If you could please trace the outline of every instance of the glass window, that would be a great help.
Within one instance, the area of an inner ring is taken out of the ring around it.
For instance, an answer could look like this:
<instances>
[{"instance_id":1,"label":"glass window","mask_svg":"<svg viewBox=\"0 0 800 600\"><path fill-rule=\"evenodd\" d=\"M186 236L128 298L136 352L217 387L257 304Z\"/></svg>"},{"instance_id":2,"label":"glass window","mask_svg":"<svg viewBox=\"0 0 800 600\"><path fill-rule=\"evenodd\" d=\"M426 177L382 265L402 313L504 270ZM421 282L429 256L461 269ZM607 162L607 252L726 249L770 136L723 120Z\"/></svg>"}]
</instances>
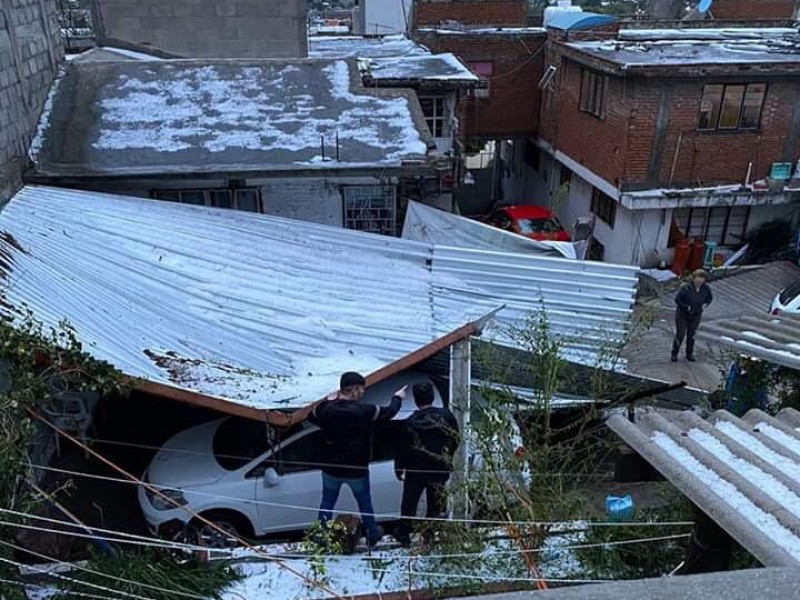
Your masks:
<instances>
[{"instance_id":1,"label":"glass window","mask_svg":"<svg viewBox=\"0 0 800 600\"><path fill-rule=\"evenodd\" d=\"M715 242L720 245L733 246L740 245L744 238L749 218L749 207L744 206L736 207L682 208L673 210L673 221L681 237Z\"/></svg>"},{"instance_id":2,"label":"glass window","mask_svg":"<svg viewBox=\"0 0 800 600\"><path fill-rule=\"evenodd\" d=\"M739 126L740 129L758 129L760 122L760 118L766 92L766 84L752 84L747 86L744 98Z\"/></svg>"},{"instance_id":3,"label":"glass window","mask_svg":"<svg viewBox=\"0 0 800 600\"><path fill-rule=\"evenodd\" d=\"M520 232L524 234L535 233L553 233L561 231L562 228L559 222L553 218L548 219L522 219L518 221Z\"/></svg>"},{"instance_id":4,"label":"glass window","mask_svg":"<svg viewBox=\"0 0 800 600\"><path fill-rule=\"evenodd\" d=\"M594 187L591 204L591 212L611 227L613 228L615 224L616 212L616 202L610 197Z\"/></svg>"},{"instance_id":5,"label":"glass window","mask_svg":"<svg viewBox=\"0 0 800 600\"><path fill-rule=\"evenodd\" d=\"M767 89L766 84L738 84L734 85L712 84L704 87L699 116L698 129L703 130L749 130L758 129Z\"/></svg>"},{"instance_id":6,"label":"glass window","mask_svg":"<svg viewBox=\"0 0 800 600\"><path fill-rule=\"evenodd\" d=\"M586 112L598 117L602 117L604 105L604 99L607 77L583 68L581 76L581 85L579 107L581 111Z\"/></svg>"},{"instance_id":7,"label":"glass window","mask_svg":"<svg viewBox=\"0 0 800 600\"><path fill-rule=\"evenodd\" d=\"M717 124L719 117L722 95L724 91L724 85L708 85L704 87L703 96L701 101L699 127L700 130L716 129Z\"/></svg>"},{"instance_id":8,"label":"glass window","mask_svg":"<svg viewBox=\"0 0 800 600\"><path fill-rule=\"evenodd\" d=\"M181 203L196 205L206 205L206 195L204 191L181 191Z\"/></svg>"},{"instance_id":9,"label":"glass window","mask_svg":"<svg viewBox=\"0 0 800 600\"><path fill-rule=\"evenodd\" d=\"M277 471L280 475L320 469L319 441L320 431L314 431L295 441L282 447L278 452Z\"/></svg>"},{"instance_id":10,"label":"glass window","mask_svg":"<svg viewBox=\"0 0 800 600\"><path fill-rule=\"evenodd\" d=\"M739 120L742 102L745 91L745 86L734 85L726 86L721 108L718 129L734 129L738 127Z\"/></svg>"},{"instance_id":11,"label":"glass window","mask_svg":"<svg viewBox=\"0 0 800 600\"><path fill-rule=\"evenodd\" d=\"M800 279L794 283L783 290L780 294L779 300L781 304L785 305L792 301L795 298L800 295Z\"/></svg>"},{"instance_id":12,"label":"glass window","mask_svg":"<svg viewBox=\"0 0 800 600\"><path fill-rule=\"evenodd\" d=\"M176 202L180 202L180 191L174 191L158 190L153 193L153 197L157 199Z\"/></svg>"},{"instance_id":13,"label":"glass window","mask_svg":"<svg viewBox=\"0 0 800 600\"><path fill-rule=\"evenodd\" d=\"M440 97L423 97L419 98L421 108L429 128L433 136L439 138L444 137L448 135L448 126L445 114L445 105L444 98Z\"/></svg>"},{"instance_id":14,"label":"glass window","mask_svg":"<svg viewBox=\"0 0 800 600\"><path fill-rule=\"evenodd\" d=\"M394 186L386 186L375 185L371 186L343 186L342 190L344 199L344 224L345 228L387 235L396 235L396 214L395 191Z\"/></svg>"},{"instance_id":15,"label":"glass window","mask_svg":"<svg viewBox=\"0 0 800 600\"><path fill-rule=\"evenodd\" d=\"M237 470L267 451L269 447L268 425L249 419L231 417L222 422L216 431L212 444L214 456L221 467L227 470Z\"/></svg>"},{"instance_id":16,"label":"glass window","mask_svg":"<svg viewBox=\"0 0 800 600\"><path fill-rule=\"evenodd\" d=\"M222 208L233 208L231 198L231 194L229 190L216 190L210 192L211 206Z\"/></svg>"},{"instance_id":17,"label":"glass window","mask_svg":"<svg viewBox=\"0 0 800 600\"><path fill-rule=\"evenodd\" d=\"M259 190L255 189L241 189L236 191L236 209L253 212L261 212Z\"/></svg>"}]
</instances>

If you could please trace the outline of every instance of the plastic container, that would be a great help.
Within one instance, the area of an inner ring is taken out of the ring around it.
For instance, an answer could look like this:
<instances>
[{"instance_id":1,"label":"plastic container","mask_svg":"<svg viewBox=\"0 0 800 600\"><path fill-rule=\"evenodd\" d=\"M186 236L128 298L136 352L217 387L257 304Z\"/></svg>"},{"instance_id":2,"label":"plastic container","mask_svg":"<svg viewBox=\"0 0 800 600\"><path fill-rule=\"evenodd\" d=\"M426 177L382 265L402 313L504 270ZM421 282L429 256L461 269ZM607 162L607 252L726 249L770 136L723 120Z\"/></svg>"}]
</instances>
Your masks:
<instances>
[{"instance_id":1,"label":"plastic container","mask_svg":"<svg viewBox=\"0 0 800 600\"><path fill-rule=\"evenodd\" d=\"M612 520L630 520L633 515L633 498L629 495L620 497L608 495L606 499L606 508L607 516Z\"/></svg>"},{"instance_id":2,"label":"plastic container","mask_svg":"<svg viewBox=\"0 0 800 600\"><path fill-rule=\"evenodd\" d=\"M677 243L675 247L674 257L672 262L671 269L674 273L680 276L686 270L686 266L689 258L690 252L689 244L685 242Z\"/></svg>"},{"instance_id":3,"label":"plastic container","mask_svg":"<svg viewBox=\"0 0 800 600\"><path fill-rule=\"evenodd\" d=\"M703 241L699 240L693 243L690 248L690 252L687 267L688 271L693 271L702 267L705 249L705 245Z\"/></svg>"},{"instance_id":4,"label":"plastic container","mask_svg":"<svg viewBox=\"0 0 800 600\"><path fill-rule=\"evenodd\" d=\"M714 266L714 257L717 246L717 243L712 241L707 241L705 244L705 248L703 258L703 268L710 268Z\"/></svg>"}]
</instances>

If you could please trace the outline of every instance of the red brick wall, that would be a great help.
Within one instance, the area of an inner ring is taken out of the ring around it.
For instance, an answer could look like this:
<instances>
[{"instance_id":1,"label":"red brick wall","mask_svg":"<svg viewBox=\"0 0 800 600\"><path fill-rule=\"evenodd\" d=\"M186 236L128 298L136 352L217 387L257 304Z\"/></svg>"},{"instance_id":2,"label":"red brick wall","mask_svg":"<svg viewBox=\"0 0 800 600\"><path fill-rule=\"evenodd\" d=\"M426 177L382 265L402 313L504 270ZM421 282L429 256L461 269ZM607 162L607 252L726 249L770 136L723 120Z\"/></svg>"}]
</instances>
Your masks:
<instances>
[{"instance_id":1,"label":"red brick wall","mask_svg":"<svg viewBox=\"0 0 800 600\"><path fill-rule=\"evenodd\" d=\"M524 1L516 0L423 0L416 2L414 9L414 22L417 27L436 25L446 21L456 21L465 25L496 25L500 26L521 25L525 23L526 6Z\"/></svg>"},{"instance_id":2,"label":"red brick wall","mask_svg":"<svg viewBox=\"0 0 800 600\"><path fill-rule=\"evenodd\" d=\"M795 0L717 0L713 3L711 11L716 19L740 19L744 20L761 19L789 19L794 18Z\"/></svg>"},{"instance_id":3,"label":"red brick wall","mask_svg":"<svg viewBox=\"0 0 800 600\"><path fill-rule=\"evenodd\" d=\"M490 98L467 98L462 103L461 120L466 137L497 138L510 138L536 135L538 131L541 92L538 88L538 83L542 76L545 35L541 33L531 33L512 35L493 33L461 33L441 34L434 32L417 32L416 39L434 52L452 52L464 62L493 62L493 75L490 84Z\"/></svg>"},{"instance_id":4,"label":"red brick wall","mask_svg":"<svg viewBox=\"0 0 800 600\"><path fill-rule=\"evenodd\" d=\"M698 132L697 128L703 83L650 78L628 79L610 76L605 98L605 113L602 119L579 111L580 78L581 66L571 61L564 61L560 69L560 81L543 99L540 133L541 137L612 184L644 187L673 186L730 184L745 181L749 161L753 163L752 180L766 177L773 162L781 162L784 143L791 126L793 107L800 99L797 86L787 82L770 82L758 132ZM656 135L656 128L662 93L670 93L668 123L657 165L657 179L650 181L649 174ZM792 160L797 160L799 148L795 148Z\"/></svg>"}]
</instances>

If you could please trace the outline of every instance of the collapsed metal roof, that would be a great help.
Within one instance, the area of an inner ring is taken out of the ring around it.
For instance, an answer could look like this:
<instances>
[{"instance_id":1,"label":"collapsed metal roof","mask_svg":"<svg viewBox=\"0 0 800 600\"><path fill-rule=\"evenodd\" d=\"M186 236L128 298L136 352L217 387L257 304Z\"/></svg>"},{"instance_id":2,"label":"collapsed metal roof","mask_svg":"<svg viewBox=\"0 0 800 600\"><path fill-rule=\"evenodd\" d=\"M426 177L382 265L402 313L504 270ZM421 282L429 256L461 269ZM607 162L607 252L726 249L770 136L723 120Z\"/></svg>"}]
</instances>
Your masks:
<instances>
[{"instance_id":1,"label":"collapsed metal roof","mask_svg":"<svg viewBox=\"0 0 800 600\"><path fill-rule=\"evenodd\" d=\"M800 561L800 433L800 411L784 409L774 418L759 410L751 410L740 420L727 411L717 411L706 421L694 412L659 411L646 409L636 412L634 423L621 414L612 415L607 422L612 429L701 509L766 566L797 566Z\"/></svg>"},{"instance_id":2,"label":"collapsed metal roof","mask_svg":"<svg viewBox=\"0 0 800 600\"><path fill-rule=\"evenodd\" d=\"M719 345L740 353L794 369L800 370L800 318L789 315L774 316L760 315L758 316L747 316L731 321L724 320L714 321L703 327L699 332L700 336Z\"/></svg>"},{"instance_id":3,"label":"collapsed metal roof","mask_svg":"<svg viewBox=\"0 0 800 600\"><path fill-rule=\"evenodd\" d=\"M282 408L304 405L336 388L340 370L378 371L448 335L453 340L475 332L466 325L507 303L509 308L490 338L512 344L503 327L520 326L531 311L545 307L554 335L563 339L568 355L596 361L603 342L623 336L637 286L636 269L605 264L445 247L258 214L57 188L27 186L0 213L0 275L5 304L18 309L25 303L48 327L68 318L88 351L131 375L224 399L245 407Z\"/></svg>"}]
</instances>

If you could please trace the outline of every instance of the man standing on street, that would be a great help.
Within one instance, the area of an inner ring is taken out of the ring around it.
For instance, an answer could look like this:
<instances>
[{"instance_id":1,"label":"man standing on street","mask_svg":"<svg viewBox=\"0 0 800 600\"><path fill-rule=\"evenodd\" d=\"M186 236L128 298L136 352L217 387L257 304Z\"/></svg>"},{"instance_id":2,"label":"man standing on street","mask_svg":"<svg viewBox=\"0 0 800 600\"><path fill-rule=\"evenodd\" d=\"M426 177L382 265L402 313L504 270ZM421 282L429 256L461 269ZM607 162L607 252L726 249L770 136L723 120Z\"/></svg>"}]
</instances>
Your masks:
<instances>
[{"instance_id":1,"label":"man standing on street","mask_svg":"<svg viewBox=\"0 0 800 600\"><path fill-rule=\"evenodd\" d=\"M345 372L340 379L340 389L334 397L316 404L309 415L309 420L321 428L321 444L318 451L322 464L322 495L319 513L319 520L323 527L331 518L343 484L349 485L357 502L369 547L375 545L383 535L383 529L377 525L372 502L369 474L369 468L373 427L375 423L392 419L399 411L406 392L406 386L394 393L389 405L384 407L359 402L365 393L366 383L363 376L355 372Z\"/></svg>"},{"instance_id":2,"label":"man standing on street","mask_svg":"<svg viewBox=\"0 0 800 600\"><path fill-rule=\"evenodd\" d=\"M434 390L430 383L418 383L412 389L417 409L405 422L398 449L395 468L398 479L404 482L401 505L402 520L394 536L404 546L410 545L411 517L415 516L422 493L426 492L427 507L426 518L441 518L446 508L445 486L453 469L453 456L460 442L458 422L448 409L434 407Z\"/></svg>"},{"instance_id":3,"label":"man standing on street","mask_svg":"<svg viewBox=\"0 0 800 600\"><path fill-rule=\"evenodd\" d=\"M675 302L677 306L675 319L676 331L672 346L671 357L672 362L677 361L679 351L685 336L686 340L686 357L688 361L695 362L694 352L695 334L700 324L703 310L712 302L713 298L710 287L707 283L708 273L701 269L696 269L692 275L692 281L684 284L675 296Z\"/></svg>"}]
</instances>

